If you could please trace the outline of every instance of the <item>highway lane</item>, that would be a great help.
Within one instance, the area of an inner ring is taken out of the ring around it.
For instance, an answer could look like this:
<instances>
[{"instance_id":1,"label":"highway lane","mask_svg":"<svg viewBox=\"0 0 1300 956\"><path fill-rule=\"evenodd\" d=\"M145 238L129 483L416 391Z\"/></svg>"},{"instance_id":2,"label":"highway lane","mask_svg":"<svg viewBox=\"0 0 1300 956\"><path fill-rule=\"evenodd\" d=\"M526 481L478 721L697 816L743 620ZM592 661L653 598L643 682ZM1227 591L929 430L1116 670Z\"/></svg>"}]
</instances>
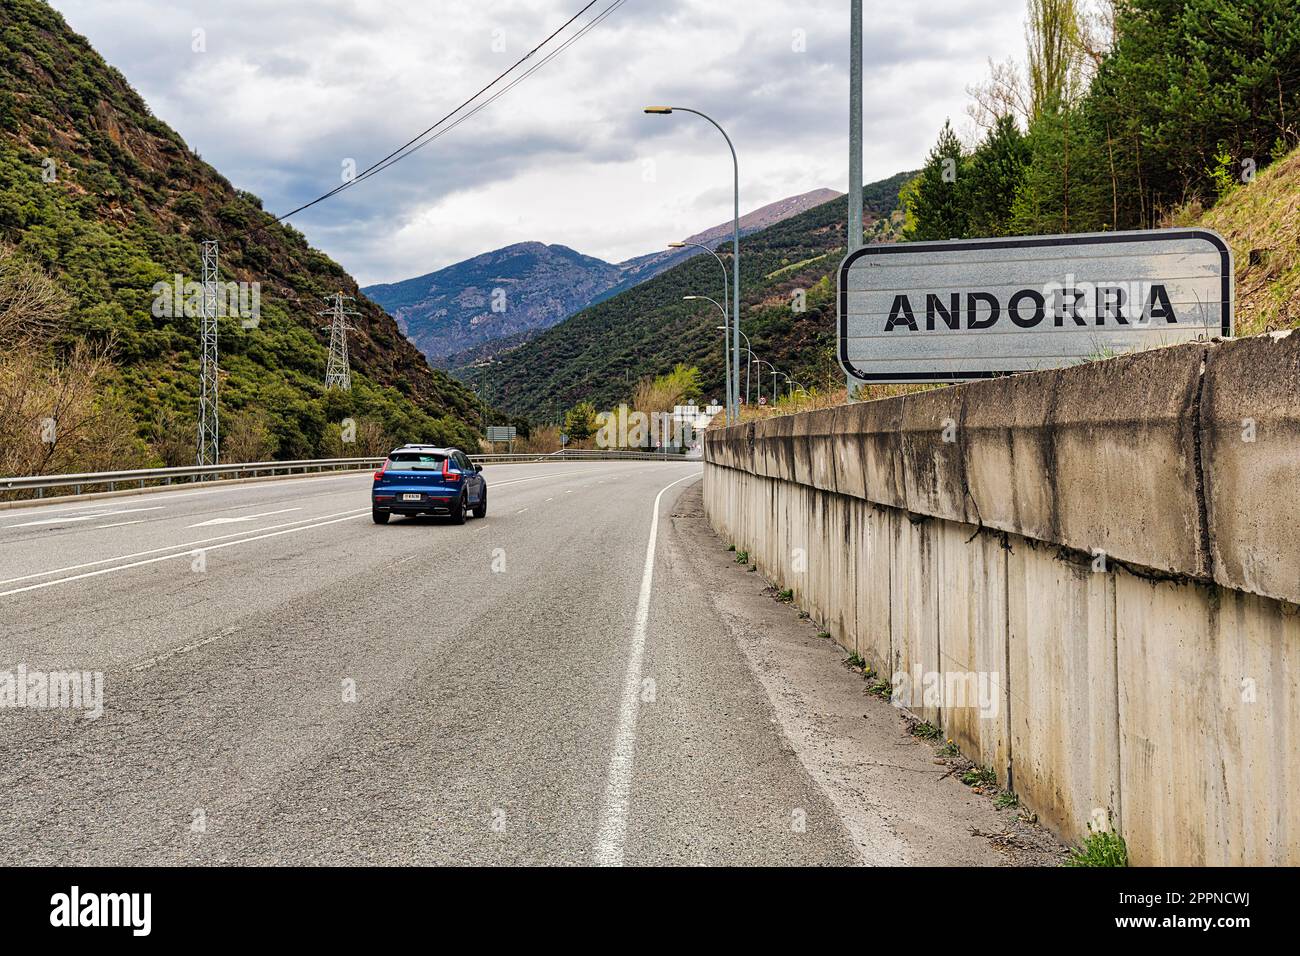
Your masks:
<instances>
[{"instance_id":1,"label":"highway lane","mask_svg":"<svg viewBox=\"0 0 1300 956\"><path fill-rule=\"evenodd\" d=\"M104 713L94 721L67 710L0 709L0 863L853 863L859 856L831 804L793 756L737 646L670 548L649 549L652 525L699 476L700 464L620 462L489 466L490 516L459 527L430 519L370 523L365 476L331 476L172 492L0 512L0 669L103 671Z\"/></svg>"}]
</instances>

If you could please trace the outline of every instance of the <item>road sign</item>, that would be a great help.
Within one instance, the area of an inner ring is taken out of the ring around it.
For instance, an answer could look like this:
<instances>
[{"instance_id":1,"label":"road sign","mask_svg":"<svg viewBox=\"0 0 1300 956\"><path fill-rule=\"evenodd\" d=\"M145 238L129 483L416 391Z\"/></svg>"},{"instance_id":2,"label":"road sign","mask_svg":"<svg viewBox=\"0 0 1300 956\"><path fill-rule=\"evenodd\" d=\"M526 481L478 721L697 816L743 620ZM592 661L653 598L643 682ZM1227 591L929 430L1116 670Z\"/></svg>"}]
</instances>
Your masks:
<instances>
[{"instance_id":1,"label":"road sign","mask_svg":"<svg viewBox=\"0 0 1300 956\"><path fill-rule=\"evenodd\" d=\"M1125 352L1232 334L1233 273L1231 252L1222 238L1208 229L1171 229L1127 232L868 245L846 256L839 270L839 359L851 382L948 382L1056 367Z\"/></svg>"},{"instance_id":2,"label":"road sign","mask_svg":"<svg viewBox=\"0 0 1300 956\"><path fill-rule=\"evenodd\" d=\"M515 440L517 431L516 426L489 426L487 429L487 440L490 442L507 442Z\"/></svg>"}]
</instances>

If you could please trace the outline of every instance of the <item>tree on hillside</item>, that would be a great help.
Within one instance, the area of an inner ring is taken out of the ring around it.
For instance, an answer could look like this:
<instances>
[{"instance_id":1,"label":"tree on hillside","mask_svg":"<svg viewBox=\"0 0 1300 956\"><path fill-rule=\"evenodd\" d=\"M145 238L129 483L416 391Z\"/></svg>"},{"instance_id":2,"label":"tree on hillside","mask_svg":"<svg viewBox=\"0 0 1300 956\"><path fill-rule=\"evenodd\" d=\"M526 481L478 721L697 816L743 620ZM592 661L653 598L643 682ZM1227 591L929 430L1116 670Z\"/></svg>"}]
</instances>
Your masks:
<instances>
[{"instance_id":1,"label":"tree on hillside","mask_svg":"<svg viewBox=\"0 0 1300 956\"><path fill-rule=\"evenodd\" d=\"M1032 126L1026 138L1030 157L1012 204L1010 228L1014 234L1048 234L1113 229L1108 175L1100 137L1090 123L1087 111L1067 107L1041 116Z\"/></svg>"},{"instance_id":2,"label":"tree on hillside","mask_svg":"<svg viewBox=\"0 0 1300 956\"><path fill-rule=\"evenodd\" d=\"M962 182L962 187L968 215L968 235L973 236L1004 236L1011 233L1013 204L1031 157L1030 148L1013 115L1005 114L996 120L993 127L969 159Z\"/></svg>"},{"instance_id":3,"label":"tree on hillside","mask_svg":"<svg viewBox=\"0 0 1300 956\"><path fill-rule=\"evenodd\" d=\"M0 244L0 474L15 475L85 472L144 464L144 446L135 436L134 424L109 384L113 376L112 338L96 343L70 336L67 320L71 299L54 280L11 246ZM68 341L65 347L55 348L54 341Z\"/></svg>"},{"instance_id":4,"label":"tree on hillside","mask_svg":"<svg viewBox=\"0 0 1300 956\"><path fill-rule=\"evenodd\" d=\"M697 400L701 397L701 373L697 367L679 363L667 374L644 379L638 383L632 397L632 409L643 412L668 412L678 405Z\"/></svg>"},{"instance_id":5,"label":"tree on hillside","mask_svg":"<svg viewBox=\"0 0 1300 956\"><path fill-rule=\"evenodd\" d=\"M581 401L567 412L564 421L564 432L568 435L571 444L578 444L590 438L596 431L599 426L596 409L590 401Z\"/></svg>"},{"instance_id":6,"label":"tree on hillside","mask_svg":"<svg viewBox=\"0 0 1300 956\"><path fill-rule=\"evenodd\" d=\"M906 202L907 223L905 235L908 240L944 240L963 237L967 234L967 213L961 189L958 184L964 172L965 152L949 121L945 121L938 140L915 182L900 198Z\"/></svg>"}]
</instances>

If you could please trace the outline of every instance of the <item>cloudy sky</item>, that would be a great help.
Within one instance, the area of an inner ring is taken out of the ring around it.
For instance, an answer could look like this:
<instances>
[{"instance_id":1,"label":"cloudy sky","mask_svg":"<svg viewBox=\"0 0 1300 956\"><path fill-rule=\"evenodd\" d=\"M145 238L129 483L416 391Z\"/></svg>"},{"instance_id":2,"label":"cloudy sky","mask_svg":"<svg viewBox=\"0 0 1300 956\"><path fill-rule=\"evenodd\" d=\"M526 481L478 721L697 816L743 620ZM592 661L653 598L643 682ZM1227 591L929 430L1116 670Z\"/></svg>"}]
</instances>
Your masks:
<instances>
[{"instance_id":1,"label":"cloudy sky","mask_svg":"<svg viewBox=\"0 0 1300 956\"><path fill-rule=\"evenodd\" d=\"M714 116L730 132L741 158L741 211L817 187L847 187L848 0L626 0L604 22L493 104L409 159L291 220L364 284L408 278L513 242L539 239L617 262L731 218L731 168L724 142L704 120L689 115L645 116L642 105L663 103L697 108ZM51 0L72 25L133 83L157 114L238 187L253 191L278 215L338 185L347 160L362 169L404 143L484 85L584 6L578 0ZM964 122L967 85L984 78L987 60L1021 54L1025 6L1018 0L936 0L865 4L865 181L919 165L946 116ZM601 0L565 36L612 2Z\"/></svg>"}]
</instances>

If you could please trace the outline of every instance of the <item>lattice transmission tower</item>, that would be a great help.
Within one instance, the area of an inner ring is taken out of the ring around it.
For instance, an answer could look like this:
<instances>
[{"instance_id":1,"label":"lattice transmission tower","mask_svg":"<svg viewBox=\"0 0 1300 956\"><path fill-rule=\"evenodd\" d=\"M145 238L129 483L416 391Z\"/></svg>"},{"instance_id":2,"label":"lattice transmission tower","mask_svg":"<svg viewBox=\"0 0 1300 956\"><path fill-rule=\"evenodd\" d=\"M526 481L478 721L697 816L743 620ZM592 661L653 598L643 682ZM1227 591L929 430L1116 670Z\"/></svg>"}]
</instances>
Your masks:
<instances>
[{"instance_id":1,"label":"lattice transmission tower","mask_svg":"<svg viewBox=\"0 0 1300 956\"><path fill-rule=\"evenodd\" d=\"M347 341L347 333L351 327L348 322L349 317L359 317L361 313L349 307L351 303L355 303L355 298L344 295L341 291L325 300L330 307L318 314L330 317L330 343L325 382L326 389L337 388L350 391L350 371Z\"/></svg>"},{"instance_id":2,"label":"lattice transmission tower","mask_svg":"<svg viewBox=\"0 0 1300 956\"><path fill-rule=\"evenodd\" d=\"M199 466L219 464L218 346L217 335L217 323L219 307L218 240L206 240L201 242L202 264L202 314L200 318L200 366L199 403L196 462Z\"/></svg>"}]
</instances>

